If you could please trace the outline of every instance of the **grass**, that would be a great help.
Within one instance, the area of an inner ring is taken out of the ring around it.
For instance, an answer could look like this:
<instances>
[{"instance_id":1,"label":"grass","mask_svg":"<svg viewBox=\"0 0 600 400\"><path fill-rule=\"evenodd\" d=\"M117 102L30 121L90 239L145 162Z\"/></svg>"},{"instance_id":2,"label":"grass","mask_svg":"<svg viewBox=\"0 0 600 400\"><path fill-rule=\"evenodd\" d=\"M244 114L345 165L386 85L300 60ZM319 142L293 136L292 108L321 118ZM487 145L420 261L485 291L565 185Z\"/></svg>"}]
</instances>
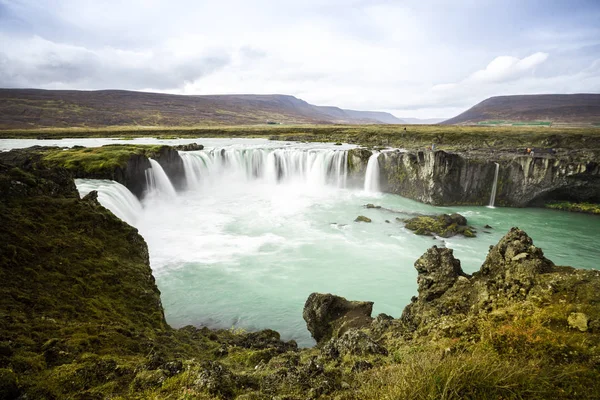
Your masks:
<instances>
[{"instance_id":1,"label":"grass","mask_svg":"<svg viewBox=\"0 0 600 400\"><path fill-rule=\"evenodd\" d=\"M550 128L531 126L510 127L419 125L405 126L391 125L266 125L228 126L171 127L145 127L123 126L100 128L56 128L21 130L0 130L0 139L13 138L31 138L46 139L100 137L150 137L166 138L181 137L214 138L227 137L266 138L284 140L355 143L367 146L387 146L409 148L425 148L435 143L437 148L449 150L458 149L466 150L475 149L490 151L501 149L521 150L527 147L532 147L600 150L600 128Z\"/></svg>"}]
</instances>

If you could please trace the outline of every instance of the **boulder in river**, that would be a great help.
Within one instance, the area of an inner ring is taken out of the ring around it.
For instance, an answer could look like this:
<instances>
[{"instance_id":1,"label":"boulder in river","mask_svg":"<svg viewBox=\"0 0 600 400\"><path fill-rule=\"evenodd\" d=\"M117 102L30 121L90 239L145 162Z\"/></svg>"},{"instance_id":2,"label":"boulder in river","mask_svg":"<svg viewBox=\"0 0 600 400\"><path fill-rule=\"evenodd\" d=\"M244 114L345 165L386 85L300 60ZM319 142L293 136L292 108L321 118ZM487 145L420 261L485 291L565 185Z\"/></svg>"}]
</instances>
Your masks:
<instances>
[{"instance_id":1,"label":"boulder in river","mask_svg":"<svg viewBox=\"0 0 600 400\"><path fill-rule=\"evenodd\" d=\"M355 222L362 222L371 223L372 221L371 219L365 216L359 215L355 220Z\"/></svg>"},{"instance_id":2,"label":"boulder in river","mask_svg":"<svg viewBox=\"0 0 600 400\"><path fill-rule=\"evenodd\" d=\"M406 228L413 231L418 235L424 235L428 236L435 234L441 237L446 238L461 234L466 237L476 237L473 227L467 225L467 219L463 216L457 213L451 214L441 214L437 216L430 216L424 215L411 218L404 221Z\"/></svg>"}]
</instances>

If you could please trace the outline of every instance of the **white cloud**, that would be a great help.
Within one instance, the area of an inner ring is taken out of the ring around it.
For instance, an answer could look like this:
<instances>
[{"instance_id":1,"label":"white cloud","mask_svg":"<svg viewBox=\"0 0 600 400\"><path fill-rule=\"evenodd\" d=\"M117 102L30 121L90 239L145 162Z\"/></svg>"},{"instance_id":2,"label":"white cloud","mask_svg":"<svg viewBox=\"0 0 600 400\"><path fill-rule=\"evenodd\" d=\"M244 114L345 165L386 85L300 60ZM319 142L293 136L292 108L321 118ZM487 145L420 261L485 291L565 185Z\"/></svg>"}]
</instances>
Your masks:
<instances>
[{"instance_id":1,"label":"white cloud","mask_svg":"<svg viewBox=\"0 0 600 400\"><path fill-rule=\"evenodd\" d=\"M533 71L535 67L546 61L549 55L546 53L538 52L522 59L510 56L499 56L489 63L485 69L473 73L467 80L475 82L504 82L517 79Z\"/></svg>"},{"instance_id":2,"label":"white cloud","mask_svg":"<svg viewBox=\"0 0 600 400\"><path fill-rule=\"evenodd\" d=\"M560 37L538 33L558 30L547 18L538 21L520 10L508 28L505 24L495 24L490 11L475 0L457 0L451 4L441 0L424 4L415 1L363 0L248 1L236 0L105 0L0 0L0 86L86 89L119 88L193 94L239 93L281 93L294 95L313 103L358 109L395 110L405 116L450 116L491 95L539 92L600 91L598 67L590 67L590 61L600 58L600 38L589 33L598 32L596 27L577 26ZM578 50L577 42L583 38L588 50ZM477 32L470 27L485 25L485 32ZM500 1L490 1L497 7L507 8ZM510 38L510 44L492 38ZM481 11L474 20L473 9Z\"/></svg>"}]
</instances>

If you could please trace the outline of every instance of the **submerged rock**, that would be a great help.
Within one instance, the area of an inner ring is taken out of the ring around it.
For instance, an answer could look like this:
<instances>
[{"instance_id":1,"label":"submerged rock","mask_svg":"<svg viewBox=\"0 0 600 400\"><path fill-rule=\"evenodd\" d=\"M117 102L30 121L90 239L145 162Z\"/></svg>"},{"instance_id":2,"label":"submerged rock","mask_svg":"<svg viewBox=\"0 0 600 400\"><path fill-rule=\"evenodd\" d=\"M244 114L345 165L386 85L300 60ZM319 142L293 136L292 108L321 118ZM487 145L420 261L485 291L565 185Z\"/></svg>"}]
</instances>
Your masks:
<instances>
[{"instance_id":1,"label":"submerged rock","mask_svg":"<svg viewBox=\"0 0 600 400\"><path fill-rule=\"evenodd\" d=\"M355 222L362 222L371 223L372 221L371 219L365 216L359 215L355 220Z\"/></svg>"},{"instance_id":2,"label":"submerged rock","mask_svg":"<svg viewBox=\"0 0 600 400\"><path fill-rule=\"evenodd\" d=\"M319 344L333 337L336 338L351 328L359 328L371 324L373 318L371 317L373 302L348 301L345 298L329 294L312 293L306 301L303 312L303 317L312 336Z\"/></svg>"}]
</instances>

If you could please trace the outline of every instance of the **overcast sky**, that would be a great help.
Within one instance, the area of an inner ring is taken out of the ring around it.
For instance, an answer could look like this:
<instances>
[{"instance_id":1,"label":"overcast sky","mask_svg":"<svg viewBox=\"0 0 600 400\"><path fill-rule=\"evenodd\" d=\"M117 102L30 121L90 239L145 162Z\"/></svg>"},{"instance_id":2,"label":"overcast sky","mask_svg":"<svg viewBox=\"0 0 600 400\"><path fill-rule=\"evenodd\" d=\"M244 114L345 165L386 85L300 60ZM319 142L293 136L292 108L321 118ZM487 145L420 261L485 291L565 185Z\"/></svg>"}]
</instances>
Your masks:
<instances>
[{"instance_id":1,"label":"overcast sky","mask_svg":"<svg viewBox=\"0 0 600 400\"><path fill-rule=\"evenodd\" d=\"M291 94L317 105L334 105L346 108L390 111L400 117L451 117L487 97L506 94L600 92L600 0L422 0L418 1L352 0L278 0L0 0L0 87L29 87L53 89L125 89L187 94L270 93Z\"/></svg>"}]
</instances>

